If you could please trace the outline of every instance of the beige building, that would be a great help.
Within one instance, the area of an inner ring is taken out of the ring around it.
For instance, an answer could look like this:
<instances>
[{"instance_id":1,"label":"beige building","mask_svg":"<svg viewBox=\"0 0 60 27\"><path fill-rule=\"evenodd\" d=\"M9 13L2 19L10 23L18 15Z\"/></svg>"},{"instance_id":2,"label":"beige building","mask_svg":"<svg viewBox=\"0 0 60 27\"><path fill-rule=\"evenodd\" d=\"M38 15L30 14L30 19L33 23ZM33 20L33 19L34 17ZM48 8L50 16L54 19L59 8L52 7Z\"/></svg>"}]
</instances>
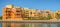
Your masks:
<instances>
[{"instance_id":1,"label":"beige building","mask_svg":"<svg viewBox=\"0 0 60 27\"><path fill-rule=\"evenodd\" d=\"M49 20L57 20L56 12L52 12L51 15L52 19Z\"/></svg>"},{"instance_id":2,"label":"beige building","mask_svg":"<svg viewBox=\"0 0 60 27\"><path fill-rule=\"evenodd\" d=\"M50 10L47 10L43 11L43 17L49 17L47 16L52 13L51 12Z\"/></svg>"}]
</instances>

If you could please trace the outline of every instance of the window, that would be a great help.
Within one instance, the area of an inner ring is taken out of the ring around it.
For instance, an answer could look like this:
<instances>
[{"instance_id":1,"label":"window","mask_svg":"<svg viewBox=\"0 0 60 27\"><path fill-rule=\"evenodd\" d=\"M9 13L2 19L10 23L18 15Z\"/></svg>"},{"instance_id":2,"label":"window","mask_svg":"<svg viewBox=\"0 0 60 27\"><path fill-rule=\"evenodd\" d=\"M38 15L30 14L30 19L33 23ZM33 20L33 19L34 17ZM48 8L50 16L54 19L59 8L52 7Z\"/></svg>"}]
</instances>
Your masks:
<instances>
[{"instance_id":1,"label":"window","mask_svg":"<svg viewBox=\"0 0 60 27\"><path fill-rule=\"evenodd\" d=\"M15 18L20 18L22 16L20 14L16 14Z\"/></svg>"},{"instance_id":2,"label":"window","mask_svg":"<svg viewBox=\"0 0 60 27\"><path fill-rule=\"evenodd\" d=\"M21 14L16 14L18 16Z\"/></svg>"},{"instance_id":3,"label":"window","mask_svg":"<svg viewBox=\"0 0 60 27\"><path fill-rule=\"evenodd\" d=\"M6 19L11 18L11 16L7 16L9 17L6 17Z\"/></svg>"},{"instance_id":4,"label":"window","mask_svg":"<svg viewBox=\"0 0 60 27\"><path fill-rule=\"evenodd\" d=\"M32 12L29 13L32 14Z\"/></svg>"},{"instance_id":5,"label":"window","mask_svg":"<svg viewBox=\"0 0 60 27\"><path fill-rule=\"evenodd\" d=\"M56 14L58 14L57 12Z\"/></svg>"},{"instance_id":6,"label":"window","mask_svg":"<svg viewBox=\"0 0 60 27\"><path fill-rule=\"evenodd\" d=\"M25 15L28 16L30 15Z\"/></svg>"},{"instance_id":7,"label":"window","mask_svg":"<svg viewBox=\"0 0 60 27\"><path fill-rule=\"evenodd\" d=\"M20 12L20 10L16 10L16 12Z\"/></svg>"},{"instance_id":8,"label":"window","mask_svg":"<svg viewBox=\"0 0 60 27\"><path fill-rule=\"evenodd\" d=\"M6 12L10 12L12 11L7 11L6 9Z\"/></svg>"},{"instance_id":9,"label":"window","mask_svg":"<svg viewBox=\"0 0 60 27\"><path fill-rule=\"evenodd\" d=\"M47 10L46 13L49 13Z\"/></svg>"},{"instance_id":10,"label":"window","mask_svg":"<svg viewBox=\"0 0 60 27\"><path fill-rule=\"evenodd\" d=\"M24 14L28 14L30 13L26 13Z\"/></svg>"},{"instance_id":11,"label":"window","mask_svg":"<svg viewBox=\"0 0 60 27\"><path fill-rule=\"evenodd\" d=\"M5 18L8 19L8 17Z\"/></svg>"},{"instance_id":12,"label":"window","mask_svg":"<svg viewBox=\"0 0 60 27\"><path fill-rule=\"evenodd\" d=\"M11 16L11 14L6 14L6 16Z\"/></svg>"},{"instance_id":13,"label":"window","mask_svg":"<svg viewBox=\"0 0 60 27\"><path fill-rule=\"evenodd\" d=\"M34 14L36 14L35 12Z\"/></svg>"},{"instance_id":14,"label":"window","mask_svg":"<svg viewBox=\"0 0 60 27\"><path fill-rule=\"evenodd\" d=\"M11 18L11 15L10 14L6 14L7 18L6 16L6 19Z\"/></svg>"},{"instance_id":15,"label":"window","mask_svg":"<svg viewBox=\"0 0 60 27\"><path fill-rule=\"evenodd\" d=\"M33 15L36 16L38 15Z\"/></svg>"},{"instance_id":16,"label":"window","mask_svg":"<svg viewBox=\"0 0 60 27\"><path fill-rule=\"evenodd\" d=\"M28 12L30 11L26 11L24 12Z\"/></svg>"},{"instance_id":17,"label":"window","mask_svg":"<svg viewBox=\"0 0 60 27\"><path fill-rule=\"evenodd\" d=\"M11 11L6 10L6 13L11 13Z\"/></svg>"},{"instance_id":18,"label":"window","mask_svg":"<svg viewBox=\"0 0 60 27\"><path fill-rule=\"evenodd\" d=\"M37 13L40 14L42 13Z\"/></svg>"}]
</instances>

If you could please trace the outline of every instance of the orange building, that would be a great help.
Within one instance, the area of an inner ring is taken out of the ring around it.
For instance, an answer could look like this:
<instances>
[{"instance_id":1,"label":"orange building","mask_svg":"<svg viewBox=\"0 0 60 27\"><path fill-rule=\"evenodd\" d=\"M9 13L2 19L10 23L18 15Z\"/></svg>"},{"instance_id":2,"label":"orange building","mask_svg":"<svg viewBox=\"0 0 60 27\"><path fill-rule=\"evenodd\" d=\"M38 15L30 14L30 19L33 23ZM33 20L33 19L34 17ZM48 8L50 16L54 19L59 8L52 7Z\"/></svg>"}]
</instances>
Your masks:
<instances>
[{"instance_id":1,"label":"orange building","mask_svg":"<svg viewBox=\"0 0 60 27\"><path fill-rule=\"evenodd\" d=\"M17 6L17 7L12 6L14 5L5 5L7 6L3 8L2 11L2 20L22 20L22 12L21 8ZM13 24L9 23L2 23L2 27L14 27L15 25L18 26L16 23L11 23ZM20 23L20 25L21 25L21 24Z\"/></svg>"}]
</instances>

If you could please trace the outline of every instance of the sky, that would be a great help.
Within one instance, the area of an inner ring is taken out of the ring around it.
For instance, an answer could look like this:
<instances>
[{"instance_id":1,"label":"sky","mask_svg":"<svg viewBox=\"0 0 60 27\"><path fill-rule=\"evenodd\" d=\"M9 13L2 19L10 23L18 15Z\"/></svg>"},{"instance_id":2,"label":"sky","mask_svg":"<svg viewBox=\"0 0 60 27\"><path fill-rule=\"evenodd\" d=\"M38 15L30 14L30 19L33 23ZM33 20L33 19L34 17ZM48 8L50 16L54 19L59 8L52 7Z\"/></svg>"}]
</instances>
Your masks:
<instances>
[{"instance_id":1,"label":"sky","mask_svg":"<svg viewBox=\"0 0 60 27\"><path fill-rule=\"evenodd\" d=\"M51 10L55 12L56 10L60 10L60 0L0 0L0 17L2 14L2 8L6 6L8 4L13 4L15 6L19 6L23 8L26 7L31 9L35 9L44 10Z\"/></svg>"}]
</instances>

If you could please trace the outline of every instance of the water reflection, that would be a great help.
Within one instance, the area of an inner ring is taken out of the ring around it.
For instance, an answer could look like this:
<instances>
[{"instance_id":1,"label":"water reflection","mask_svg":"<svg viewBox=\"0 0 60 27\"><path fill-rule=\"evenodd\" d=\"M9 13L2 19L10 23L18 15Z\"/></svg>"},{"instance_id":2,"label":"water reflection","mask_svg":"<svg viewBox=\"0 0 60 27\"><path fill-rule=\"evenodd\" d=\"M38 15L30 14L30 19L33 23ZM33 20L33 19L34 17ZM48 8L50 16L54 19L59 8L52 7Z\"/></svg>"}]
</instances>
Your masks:
<instances>
[{"instance_id":1,"label":"water reflection","mask_svg":"<svg viewBox=\"0 0 60 27\"><path fill-rule=\"evenodd\" d=\"M2 23L2 26L0 27L4 26L5 27L60 27L60 23L55 23L57 24L53 23L48 23L50 24L44 23Z\"/></svg>"}]
</instances>

